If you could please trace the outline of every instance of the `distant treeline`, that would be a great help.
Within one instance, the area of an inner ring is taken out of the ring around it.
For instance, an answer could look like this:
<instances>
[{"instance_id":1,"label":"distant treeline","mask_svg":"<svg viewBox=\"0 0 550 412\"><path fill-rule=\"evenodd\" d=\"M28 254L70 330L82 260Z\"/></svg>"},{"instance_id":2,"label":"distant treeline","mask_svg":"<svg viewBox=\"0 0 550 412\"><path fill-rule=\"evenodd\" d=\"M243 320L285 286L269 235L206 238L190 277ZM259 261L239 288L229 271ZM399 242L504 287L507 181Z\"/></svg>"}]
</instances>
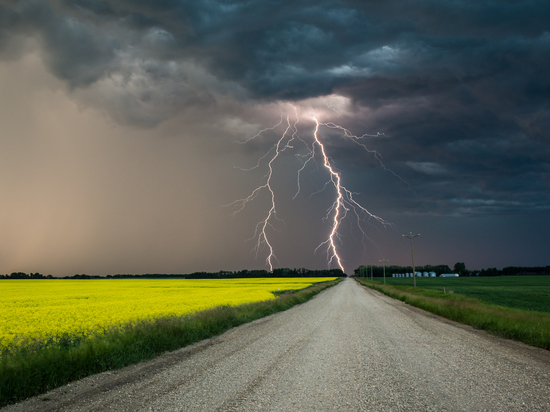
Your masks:
<instances>
[{"instance_id":1,"label":"distant treeline","mask_svg":"<svg viewBox=\"0 0 550 412\"><path fill-rule=\"evenodd\" d=\"M344 277L346 276L342 270L338 269L316 270L311 270L303 268L296 269L280 268L270 272L266 270L245 270L230 272L232 271L222 271L213 273L203 272L197 272L184 276L189 279L198 279L241 278L252 278L275 277Z\"/></svg>"},{"instance_id":2,"label":"distant treeline","mask_svg":"<svg viewBox=\"0 0 550 412\"><path fill-rule=\"evenodd\" d=\"M359 276L370 277L372 272L372 277L382 277L384 272L384 266L361 266L354 271L355 276ZM439 265L435 266L429 265L424 266L416 266L415 269L416 273L421 272L435 272L439 276L443 273L453 273L448 265ZM412 266L399 266L394 265L390 266L385 266L385 274L390 277L394 274L403 273L413 273L413 269Z\"/></svg>"},{"instance_id":3,"label":"distant treeline","mask_svg":"<svg viewBox=\"0 0 550 412\"><path fill-rule=\"evenodd\" d=\"M281 269L275 269L271 272L264 270L221 271L212 273L206 272L196 272L189 274L120 274L103 276L80 274L62 277L61 279L123 279L130 278L153 279L172 279L176 278L195 279L219 279L242 278L258 278L281 277L344 277L346 276L341 269L316 270L311 270L303 268L297 269L279 268ZM59 279L49 275L45 276L39 273L34 273L28 274L21 272L15 272L9 275L0 275L0 279Z\"/></svg>"},{"instance_id":4,"label":"distant treeline","mask_svg":"<svg viewBox=\"0 0 550 412\"><path fill-rule=\"evenodd\" d=\"M550 275L550 266L540 267L506 267L500 270L495 268L491 268L479 270L467 270L463 263L457 262L453 269L446 265L433 266L431 265L415 267L416 273L421 272L435 272L438 277L443 273L456 273L462 276L529 276ZM353 271L356 276L363 276L370 277L372 272L373 277L383 277L384 266L361 266ZM385 266L385 275L390 277L394 274L403 273L413 273L412 266Z\"/></svg>"},{"instance_id":5,"label":"distant treeline","mask_svg":"<svg viewBox=\"0 0 550 412\"><path fill-rule=\"evenodd\" d=\"M0 275L0 279L54 279L54 278L51 274L46 276L39 273L33 273L27 274L23 272L14 272L9 275Z\"/></svg>"},{"instance_id":6,"label":"distant treeline","mask_svg":"<svg viewBox=\"0 0 550 412\"><path fill-rule=\"evenodd\" d=\"M206 272L196 272L189 274L119 274L103 276L80 274L62 277L61 279L119 279L131 278L154 279L172 279L176 278L199 279L259 278L280 277L342 277L347 276L339 269L319 270L278 268L270 272L266 270L253 270ZM506 267L502 269L491 268L479 270L467 270L463 263L457 262L453 269L446 265L434 265L418 266L414 269L418 272L435 272L438 277L443 273L457 273L461 276L529 276L550 275L550 266L540 267ZM35 273L14 272L8 275L0 275L0 279L60 279L52 276ZM372 272L373 277L382 277L384 272L384 266L361 266L353 271L356 276L366 276L370 277ZM393 266L385 266L385 275L390 277L395 273L413 273L412 266Z\"/></svg>"},{"instance_id":7,"label":"distant treeline","mask_svg":"<svg viewBox=\"0 0 550 412\"><path fill-rule=\"evenodd\" d=\"M531 276L546 275L550 275L550 266L540 267L515 267L506 267L501 270L494 268L484 269L479 272L479 276Z\"/></svg>"}]
</instances>

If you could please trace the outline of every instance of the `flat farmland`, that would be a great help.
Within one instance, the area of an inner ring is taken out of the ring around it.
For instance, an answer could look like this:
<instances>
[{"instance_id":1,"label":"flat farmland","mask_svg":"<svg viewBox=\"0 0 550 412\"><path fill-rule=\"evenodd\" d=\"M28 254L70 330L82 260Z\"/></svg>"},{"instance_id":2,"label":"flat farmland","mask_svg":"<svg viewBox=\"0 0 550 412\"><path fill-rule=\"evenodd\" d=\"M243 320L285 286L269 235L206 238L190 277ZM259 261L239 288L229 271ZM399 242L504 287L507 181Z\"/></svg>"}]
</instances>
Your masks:
<instances>
[{"instance_id":1,"label":"flat farmland","mask_svg":"<svg viewBox=\"0 0 550 412\"><path fill-rule=\"evenodd\" d=\"M220 306L231 306L274 299L276 293L302 289L315 283L335 279L331 278L263 278L257 279L199 280L173 279L112 279L90 280L10 280L1 282L0 295L0 351L38 341L45 345L100 335L118 327L138 321L185 315L194 312Z\"/></svg>"},{"instance_id":2,"label":"flat farmland","mask_svg":"<svg viewBox=\"0 0 550 412\"><path fill-rule=\"evenodd\" d=\"M525 310L544 312L550 312L550 276L501 276L495 277L425 278L417 278L417 288L443 291L445 286L447 292L451 292L478 299L490 304ZM386 283L395 286L413 286L413 278L398 278L386 277ZM375 280L382 282L382 278L377 277Z\"/></svg>"},{"instance_id":3,"label":"flat farmland","mask_svg":"<svg viewBox=\"0 0 550 412\"><path fill-rule=\"evenodd\" d=\"M299 411L303 412L350 411L436 412L447 411L533 411L548 412L550 408L550 352L493 336L436 316L361 286L352 279L345 279L335 286L326 289L307 302L250 323L243 324L220 335L126 368L94 375L3 409L2 412L65 412L128 411L137 412L166 411L178 412L191 411Z\"/></svg>"}]
</instances>

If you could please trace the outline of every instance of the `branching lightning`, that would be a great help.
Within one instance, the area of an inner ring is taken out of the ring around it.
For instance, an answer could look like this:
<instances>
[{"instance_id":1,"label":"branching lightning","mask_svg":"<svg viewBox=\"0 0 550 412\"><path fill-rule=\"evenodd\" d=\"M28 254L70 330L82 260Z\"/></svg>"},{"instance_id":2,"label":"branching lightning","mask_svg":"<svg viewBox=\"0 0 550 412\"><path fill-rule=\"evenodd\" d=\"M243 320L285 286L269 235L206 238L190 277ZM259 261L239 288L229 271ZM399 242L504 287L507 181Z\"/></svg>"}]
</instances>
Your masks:
<instances>
[{"instance_id":1,"label":"branching lightning","mask_svg":"<svg viewBox=\"0 0 550 412\"><path fill-rule=\"evenodd\" d=\"M340 255L338 253L336 245L336 240L340 238L338 230L343 219L345 219L349 211L353 211L359 223L360 217L360 213L364 214L384 225L390 225L385 220L371 213L353 199L353 193L342 185L340 175L333 167L329 158L326 153L325 147L318 137L319 126L321 125L332 128L334 127L345 131L345 135L353 141L366 149L369 153L374 153L376 158L381 162L376 151L369 150L366 146L356 141L357 137L352 135L348 130L340 126L337 126L332 123L321 123L314 117L315 125L315 129L313 135L315 144L319 145L323 161L323 165L328 172L330 177L329 184L331 182L336 192L336 198L334 202L327 212L327 220L332 212L333 215L332 220L332 228L329 237L316 248L316 251L323 246L327 246L327 254L329 267L333 261L336 261L341 270L345 272ZM357 225L365 238L367 236L360 224Z\"/></svg>"},{"instance_id":2,"label":"branching lightning","mask_svg":"<svg viewBox=\"0 0 550 412\"><path fill-rule=\"evenodd\" d=\"M330 232L326 239L317 246L314 253L323 248L326 254L328 267L336 265L345 272L343 260L339 251L342 243L341 235L339 231L341 224L351 213L354 217L364 240L369 239L362 226L361 222L373 220L385 226L391 225L380 217L373 214L355 200L352 192L343 185L341 174L336 168L319 136L321 127L338 130L343 133L344 137L361 147L373 156L384 170L389 172L408 185L402 178L384 166L381 155L376 151L370 149L359 140L369 137L375 137L381 134L356 136L347 129L332 122L322 123L314 116L310 116L315 125L312 135L312 142L310 146L299 134L297 126L300 120L297 108L294 106L294 116L282 114L280 120L275 126L260 130L257 134L239 143L244 144L261 137L267 132L273 132L280 126L284 124L284 130L273 145L258 161L256 165L248 169L240 169L246 171L259 168L264 161L268 169L263 178L263 183L255 188L247 197L235 201L224 206L234 208L233 216L240 212L262 192L267 192L270 199L269 209L261 220L257 223L253 237L248 240L255 240L254 250L257 256L262 249L267 249L266 265L273 271L274 260L277 260L273 246L269 239L269 230L275 230L274 221L283 221L277 216L276 195L272 185L272 181L276 162L280 155L288 149L294 149L293 142L300 141L306 149L307 154L295 154L304 161L297 173L297 190L293 200L300 194L301 190L300 182L302 173L311 162L319 163L329 176L321 191L325 191L330 187L334 192L334 201L328 209L324 220L330 222Z\"/></svg>"},{"instance_id":3,"label":"branching lightning","mask_svg":"<svg viewBox=\"0 0 550 412\"><path fill-rule=\"evenodd\" d=\"M251 239L256 239L255 251L257 255L264 244L268 250L268 255L265 262L273 272L273 260L277 258L274 253L273 247L269 240L267 233L268 226L273 228L272 221L274 219L281 220L277 218L275 195L272 186L273 164L280 154L287 149L293 147L289 145L297 136L297 124L299 120L297 114L293 123L291 123L290 116L286 115L286 121L287 125L285 130L274 146L263 156L259 160L256 166L252 168L243 170L248 171L259 167L262 160L268 158L269 154L273 153L267 164L268 166L268 173L264 177L265 183L254 189L248 197L237 200L226 206L230 206L236 207L235 214L243 210L248 203L256 198L262 190L267 190L271 198L271 206L264 219L259 222L256 226L255 233ZM243 144L257 138L263 133L269 130L273 130L277 127L282 124L284 116L281 116L280 122L273 127L264 129L259 132L254 136L243 142ZM283 144L286 139L286 144Z\"/></svg>"}]
</instances>

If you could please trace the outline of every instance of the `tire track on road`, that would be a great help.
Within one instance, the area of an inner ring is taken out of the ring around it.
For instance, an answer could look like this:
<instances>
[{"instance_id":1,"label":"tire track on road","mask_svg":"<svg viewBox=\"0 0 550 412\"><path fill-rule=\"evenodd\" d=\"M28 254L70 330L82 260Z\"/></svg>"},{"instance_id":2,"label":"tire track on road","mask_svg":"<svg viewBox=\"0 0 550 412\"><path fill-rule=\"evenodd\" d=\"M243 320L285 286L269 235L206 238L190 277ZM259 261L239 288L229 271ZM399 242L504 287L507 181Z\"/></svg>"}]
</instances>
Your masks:
<instances>
[{"instance_id":1,"label":"tire track on road","mask_svg":"<svg viewBox=\"0 0 550 412\"><path fill-rule=\"evenodd\" d=\"M93 376L46 394L51 400L46 402L39 397L4 408L1 412L42 411L234 411L483 411L550 410L550 352L503 340L438 317L360 286L352 278L347 280L321 293L306 303L254 322L234 328L219 336L171 353L165 354L154 360L113 372Z\"/></svg>"}]
</instances>

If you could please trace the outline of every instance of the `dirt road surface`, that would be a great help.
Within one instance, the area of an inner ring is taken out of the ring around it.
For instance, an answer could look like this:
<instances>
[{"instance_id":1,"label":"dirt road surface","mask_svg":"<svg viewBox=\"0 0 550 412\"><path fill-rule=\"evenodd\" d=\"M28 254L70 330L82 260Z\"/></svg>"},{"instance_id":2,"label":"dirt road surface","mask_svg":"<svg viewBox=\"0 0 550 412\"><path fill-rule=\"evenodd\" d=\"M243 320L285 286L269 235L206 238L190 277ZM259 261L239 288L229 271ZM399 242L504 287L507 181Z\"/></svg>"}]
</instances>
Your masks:
<instances>
[{"instance_id":1,"label":"dirt road surface","mask_svg":"<svg viewBox=\"0 0 550 412\"><path fill-rule=\"evenodd\" d=\"M308 302L281 313L235 328L220 336L159 357L154 360L117 371L99 374L57 389L47 394L4 408L0 412L31 411L550 411L550 352L491 336L426 313L362 287L352 279L347 279Z\"/></svg>"}]
</instances>

